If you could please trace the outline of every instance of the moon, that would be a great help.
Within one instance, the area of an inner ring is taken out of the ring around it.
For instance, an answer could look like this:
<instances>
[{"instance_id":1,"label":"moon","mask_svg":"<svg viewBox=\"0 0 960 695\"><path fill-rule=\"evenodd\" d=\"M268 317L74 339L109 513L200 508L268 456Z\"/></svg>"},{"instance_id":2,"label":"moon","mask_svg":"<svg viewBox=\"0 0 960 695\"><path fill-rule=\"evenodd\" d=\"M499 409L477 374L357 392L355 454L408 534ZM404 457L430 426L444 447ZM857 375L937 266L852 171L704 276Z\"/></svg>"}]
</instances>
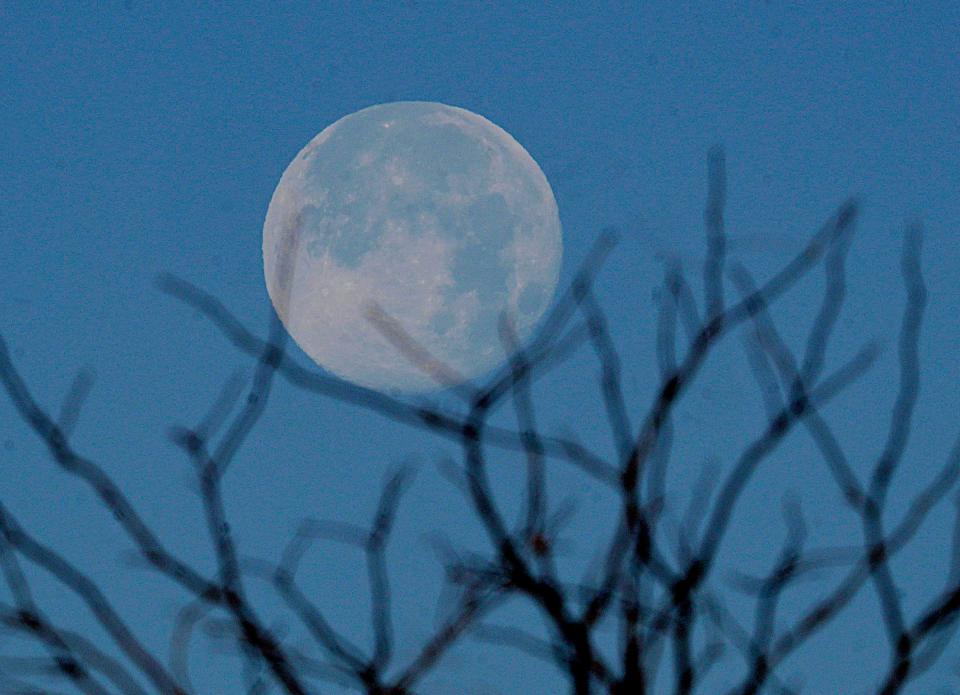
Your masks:
<instances>
[{"instance_id":1,"label":"moon","mask_svg":"<svg viewBox=\"0 0 960 695\"><path fill-rule=\"evenodd\" d=\"M509 317L517 341L527 339L551 301L557 284L562 253L562 235L557 205L551 187L537 163L513 137L492 122L465 109L434 102L404 101L368 107L339 119L315 136L286 168L271 198L263 229L263 255L266 286L273 305L289 334L307 355L326 370L353 383L387 393L416 393L437 390L482 375L505 360L508 355L498 327L502 315Z\"/></svg>"}]
</instances>

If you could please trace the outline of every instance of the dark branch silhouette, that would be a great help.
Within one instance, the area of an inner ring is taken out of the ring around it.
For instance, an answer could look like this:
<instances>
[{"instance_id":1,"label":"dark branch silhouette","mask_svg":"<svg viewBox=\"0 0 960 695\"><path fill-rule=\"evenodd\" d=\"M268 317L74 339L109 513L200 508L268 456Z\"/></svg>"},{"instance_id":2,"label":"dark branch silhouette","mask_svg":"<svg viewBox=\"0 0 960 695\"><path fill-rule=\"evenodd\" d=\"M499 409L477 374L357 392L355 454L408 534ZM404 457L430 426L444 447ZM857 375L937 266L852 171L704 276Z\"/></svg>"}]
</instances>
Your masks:
<instances>
[{"instance_id":1,"label":"dark branch silhouette","mask_svg":"<svg viewBox=\"0 0 960 695\"><path fill-rule=\"evenodd\" d=\"M419 692L429 675L443 671L446 655L481 641L558 669L574 694L718 693L712 676L724 667L730 694L803 692L782 664L836 621L859 594L871 591L883 620L876 627L889 647L884 671L863 676L879 695L898 693L951 650L960 619L960 439L917 494L891 508L919 401L921 336L927 292L922 273L920 224L908 225L900 265L907 296L898 341L899 381L886 435L869 470L852 460L824 409L872 367L880 349L874 340L832 366L827 359L846 296L846 271L859 203L845 201L785 266L760 283L728 253L725 211L728 195L724 152L718 147L708 151L702 298L696 293L679 262L667 258L656 299L655 369L660 379L645 410L630 407L623 374L637 359L619 349L593 283L616 238L605 231L532 339L520 345L509 314L498 324L506 363L481 383L461 385L462 377L413 340L401 323L374 304L367 317L412 364L460 397L458 409L381 394L300 365L284 350L284 329L275 317L266 339L249 330L217 299L178 277L162 275L160 289L206 317L239 353L256 362L249 385L235 374L198 424L172 426L170 436L194 466L209 542L213 577L188 563L149 526L133 501L101 465L75 448L70 438L93 382L92 371L79 371L56 416L39 404L0 338L0 381L25 426L45 445L51 462L98 499L136 549L141 563L175 585L184 594L165 655L153 654L93 579L26 528L0 503L0 566L9 600L0 602L0 629L37 649L29 655L0 652L0 688L10 693L70 692L184 695L197 692L196 635L205 631L238 656L237 684L248 692L323 693L331 684L370 695L406 695ZM462 550L439 534L434 539L444 576L440 614L431 633L412 646L396 618L388 550L413 471L401 466L387 478L368 527L324 517L306 519L271 559L248 557L232 534L223 483L240 448L255 434L277 377L314 396L353 404L405 426L434 434L459 448L459 459L439 466L485 535L485 550ZM809 437L831 480L842 512L862 530L848 546L814 547L802 499L790 493L781 500L785 533L774 562L758 572L719 570L719 558L758 471L790 435ZM716 349L738 332L747 365L756 382L766 422L739 433L749 442L727 468L715 459L705 463L684 508L668 487L681 404ZM553 432L545 426L536 394L538 381L587 348L599 366L598 395L608 427L610 459L585 447L571 431ZM360 552L365 561L371 639L364 641L335 624L301 582L303 558L315 548L324 564L333 552ZM921 610L908 610L900 589L912 578L890 561L913 541L943 500L957 500L944 584L926 593ZM609 498L616 517L607 537L586 539L596 560L584 576L571 576L561 554L577 492L557 496L551 483L560 465ZM781 335L773 313L779 300L821 266L826 284L801 349L795 351ZM42 608L24 566L39 569L84 605L109 641L103 644ZM491 450L511 459L524 475L519 520L491 482ZM535 609L541 624L511 624L499 609L516 601ZM819 587L798 612L783 607L801 588ZM281 617L253 604L266 591L287 611ZM493 417L512 407L515 426ZM753 603L746 613L731 608L733 601Z\"/></svg>"}]
</instances>

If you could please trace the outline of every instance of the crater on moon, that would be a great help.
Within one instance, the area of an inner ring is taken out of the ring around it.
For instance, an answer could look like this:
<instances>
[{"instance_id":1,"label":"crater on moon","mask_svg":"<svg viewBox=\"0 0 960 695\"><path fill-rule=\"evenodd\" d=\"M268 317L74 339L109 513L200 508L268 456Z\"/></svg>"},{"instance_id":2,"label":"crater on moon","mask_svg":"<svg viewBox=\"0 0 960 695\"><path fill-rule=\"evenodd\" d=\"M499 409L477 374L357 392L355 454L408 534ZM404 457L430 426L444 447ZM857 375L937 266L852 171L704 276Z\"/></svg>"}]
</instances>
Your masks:
<instances>
[{"instance_id":1,"label":"crater on moon","mask_svg":"<svg viewBox=\"0 0 960 695\"><path fill-rule=\"evenodd\" d=\"M263 249L266 284L273 305L295 342L318 364L346 380L387 392L419 392L445 387L425 361L398 347L396 328L406 342L450 369L457 379L477 377L507 358L496 327L502 311L509 313L520 341L527 337L551 301L557 282L563 242L556 202L545 176L527 151L501 128L468 110L431 102L396 102L369 107L340 119L317 135L286 168L271 200L264 225Z\"/></svg>"}]
</instances>

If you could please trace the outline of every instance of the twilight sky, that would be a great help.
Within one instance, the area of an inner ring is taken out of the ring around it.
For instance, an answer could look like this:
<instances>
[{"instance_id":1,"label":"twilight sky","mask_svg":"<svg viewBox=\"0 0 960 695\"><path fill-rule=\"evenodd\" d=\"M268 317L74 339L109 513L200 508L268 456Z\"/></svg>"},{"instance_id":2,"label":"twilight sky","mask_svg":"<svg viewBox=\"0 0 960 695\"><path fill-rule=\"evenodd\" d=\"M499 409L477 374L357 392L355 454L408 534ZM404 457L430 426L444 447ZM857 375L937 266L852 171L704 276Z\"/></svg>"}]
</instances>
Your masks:
<instances>
[{"instance_id":1,"label":"twilight sky","mask_svg":"<svg viewBox=\"0 0 960 695\"><path fill-rule=\"evenodd\" d=\"M826 358L836 369L871 338L883 348L872 370L824 409L855 470L865 479L882 447L897 386L896 337L904 301L898 258L906 219L924 222L923 267L930 295L920 348L921 384L912 437L891 494L890 524L943 463L959 431L960 247L960 9L956 3L559 3L363 2L213 4L128 2L4 4L0 11L0 220L4 271L0 277L0 334L38 403L56 413L79 369L96 375L72 443L113 475L166 544L210 574L216 569L190 461L168 438L169 427L196 425L234 372L251 379L254 361L235 350L208 320L156 288L158 273L174 273L219 298L249 329L266 336L271 309L262 279L261 233L269 199L288 161L324 126L367 105L398 100L433 100L476 111L511 133L536 159L554 188L564 232L563 288L604 227L616 227L620 240L598 279L597 292L624 362L624 391L635 428L657 388L655 293L667 258L679 258L700 298L707 149L721 142L727 153L730 252L762 280L786 262L846 196L859 195L864 207L849 257L847 305ZM438 472L436 462L459 454L451 444L359 408L308 394L278 378L264 414L224 480L227 512L243 556L273 560L304 516L364 524L372 517L383 478L400 462L417 468L388 553L394 590L398 659L413 654L434 623L442 574L430 540L442 534L460 548L486 550L486 539L460 494ZM57 469L5 397L0 399L0 499L24 526L97 579L146 643L165 656L174 617L187 596L130 560L131 545L86 488ZM757 574L769 569L786 534L778 503L786 493L801 500L812 548L856 542L861 533L802 427L765 462L736 511L715 581L727 588L733 566ZM679 516L704 469L724 472L764 425L764 408L737 332L710 359L679 408L668 486ZM780 676L806 693L869 693L886 659L886 647L875 593L867 588L839 621L781 667ZM555 668L502 647L469 640L421 688L434 695L554 695L566 687ZM597 386L598 362L587 346L537 383L538 419L548 433L571 433L602 455L614 456ZM360 643L370 638L362 554L322 542L304 559L302 581L331 619ZM551 469L551 503L573 502L575 511L561 535L561 566L575 577L592 565L611 522L611 497L561 462ZM892 566L911 617L942 587L947 571L954 506L948 498ZM213 633L199 633L191 651L197 693L236 692L237 659ZM773 315L788 344L800 350L821 298L823 273L817 270L778 304ZM78 603L39 574L30 574L48 615L99 637ZM910 694L960 691L960 661L948 649L942 661L908 688ZM491 472L508 508L515 503L518 458L494 453ZM720 692L742 672L742 657L731 647L704 692ZM516 602L490 618L545 634L536 613ZM784 621L796 615L822 584L810 582L783 604ZM23 654L23 642L2 637L0 654ZM750 622L750 603L730 605ZM454 406L451 394L433 399Z\"/></svg>"}]
</instances>

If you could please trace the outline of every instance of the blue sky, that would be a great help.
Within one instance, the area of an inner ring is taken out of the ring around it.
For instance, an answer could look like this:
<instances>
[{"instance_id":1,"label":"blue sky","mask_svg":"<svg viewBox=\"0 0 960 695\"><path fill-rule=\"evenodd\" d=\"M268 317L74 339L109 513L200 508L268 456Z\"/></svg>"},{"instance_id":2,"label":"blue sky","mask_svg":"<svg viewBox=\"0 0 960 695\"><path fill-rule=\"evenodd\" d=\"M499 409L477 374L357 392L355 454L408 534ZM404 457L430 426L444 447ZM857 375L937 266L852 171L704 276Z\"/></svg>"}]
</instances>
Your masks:
<instances>
[{"instance_id":1,"label":"blue sky","mask_svg":"<svg viewBox=\"0 0 960 695\"><path fill-rule=\"evenodd\" d=\"M0 278L0 332L39 403L56 412L78 369L92 369L97 378L72 443L112 473L167 544L211 573L215 568L188 459L167 438L169 426L195 424L235 369L249 379L254 368L204 318L156 289L157 273L173 272L220 298L249 328L265 335L271 310L262 278L261 230L270 196L287 162L324 126L367 105L396 100L435 100L477 111L510 132L537 160L555 190L564 231L566 283L604 226L619 228L620 240L597 284L623 358L625 396L636 426L657 385L654 294L667 256L680 258L699 292L707 149L719 141L727 152L731 252L762 279L784 263L845 197L859 195L864 207L850 256L848 302L827 358L836 368L868 339L881 339L883 350L872 371L825 410L856 468L864 478L881 449L896 391L896 335L904 298L898 267L904 221L918 215L925 224L923 268L931 295L921 345L921 399L903 467L895 481L891 519L944 461L960 426L957 222L960 216L960 15L957 3L458 3L142 3L5 3L0 10L0 159L4 272ZM361 523L373 514L381 480L400 461L412 462L419 471L401 511L391 551L400 655L411 654L430 628L442 575L427 538L439 532L466 548L484 548L482 530L434 464L455 448L358 408L310 396L279 380L263 417L224 482L228 511L243 554L273 560L301 517L313 516ZM186 597L162 580L126 561L131 548L87 490L57 470L5 398L0 403L0 498L24 525L102 582L147 642L164 654L174 614ZM832 545L859 537L807 435L798 429L762 468L735 516L723 565L762 571L773 561L785 532L775 501L789 490L801 498L813 545ZM723 472L763 425L763 406L736 334L719 349L681 405L669 487L682 507L697 476L712 459ZM782 668L810 693L869 693L887 653L875 595L867 589L838 623ZM564 690L556 670L500 647L470 642L452 654L423 692L548 695ZM586 349L537 386L546 430L575 432L586 443L612 456L590 351ZM334 621L360 641L368 637L361 556L327 544L313 551L304 565L304 581ZM945 502L893 566L911 616L943 585L953 509ZM562 566L575 573L591 563L612 502L560 463L550 499L576 502ZM819 302L823 273L814 273L777 306L776 320L789 344L800 347ZM198 693L228 692L237 661L200 634L193 652ZM960 691L959 663L949 653L908 692L935 693ZM90 627L73 601L38 575L36 592L51 616ZM508 506L517 463L502 455L491 470ZM737 677L743 662L733 649L714 670L717 688ZM493 621L519 620L540 631L536 615L519 604Z\"/></svg>"}]
</instances>

